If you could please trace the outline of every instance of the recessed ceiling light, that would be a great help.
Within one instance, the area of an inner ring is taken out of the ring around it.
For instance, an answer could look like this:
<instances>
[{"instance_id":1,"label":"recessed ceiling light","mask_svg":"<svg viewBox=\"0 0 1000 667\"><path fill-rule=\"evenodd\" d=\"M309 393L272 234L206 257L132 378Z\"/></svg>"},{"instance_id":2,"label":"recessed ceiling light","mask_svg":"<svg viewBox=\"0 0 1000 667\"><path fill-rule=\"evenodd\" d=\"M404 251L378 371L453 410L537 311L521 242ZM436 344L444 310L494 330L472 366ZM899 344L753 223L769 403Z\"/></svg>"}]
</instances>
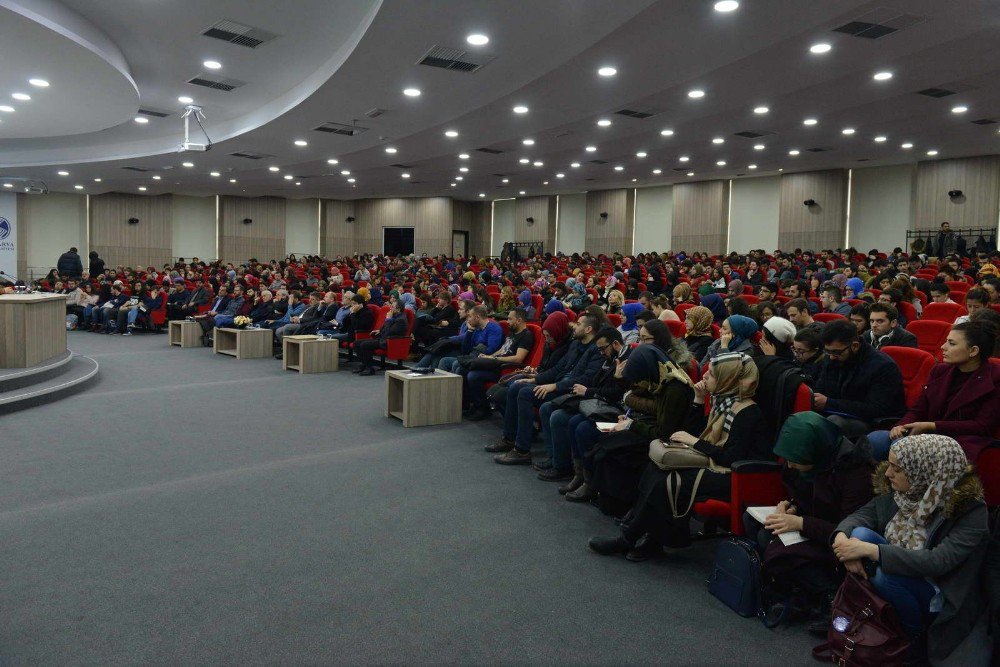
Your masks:
<instances>
[{"instance_id":1,"label":"recessed ceiling light","mask_svg":"<svg viewBox=\"0 0 1000 667\"><path fill-rule=\"evenodd\" d=\"M56 173L60 176L68 176L69 174L69 172L67 171L61 170Z\"/></svg>"},{"instance_id":2,"label":"recessed ceiling light","mask_svg":"<svg viewBox=\"0 0 1000 667\"><path fill-rule=\"evenodd\" d=\"M194 163L190 162L186 162L182 163L182 166L186 168L191 168L195 166Z\"/></svg>"},{"instance_id":3,"label":"recessed ceiling light","mask_svg":"<svg viewBox=\"0 0 1000 667\"><path fill-rule=\"evenodd\" d=\"M526 158L520 158L519 161L520 164L528 164L531 162L530 159Z\"/></svg>"},{"instance_id":4,"label":"recessed ceiling light","mask_svg":"<svg viewBox=\"0 0 1000 667\"><path fill-rule=\"evenodd\" d=\"M716 137L712 139L712 143L715 144L723 144L725 140L723 140L725 139L720 137Z\"/></svg>"},{"instance_id":5,"label":"recessed ceiling light","mask_svg":"<svg viewBox=\"0 0 1000 667\"><path fill-rule=\"evenodd\" d=\"M818 120L814 118L807 118L803 120L803 124L807 126L813 126L817 124L818 124Z\"/></svg>"},{"instance_id":6,"label":"recessed ceiling light","mask_svg":"<svg viewBox=\"0 0 1000 667\"><path fill-rule=\"evenodd\" d=\"M356 182L356 179L354 178L348 178L347 181L348 183L352 183L352 184Z\"/></svg>"},{"instance_id":7,"label":"recessed ceiling light","mask_svg":"<svg viewBox=\"0 0 1000 667\"><path fill-rule=\"evenodd\" d=\"M522 145L530 146L535 144L535 140L528 138L522 141Z\"/></svg>"},{"instance_id":8,"label":"recessed ceiling light","mask_svg":"<svg viewBox=\"0 0 1000 667\"><path fill-rule=\"evenodd\" d=\"M643 151L640 151L636 153L636 157L639 158L643 158L647 157L647 153Z\"/></svg>"},{"instance_id":9,"label":"recessed ceiling light","mask_svg":"<svg viewBox=\"0 0 1000 667\"><path fill-rule=\"evenodd\" d=\"M221 69L222 65L220 62L212 60L207 60L203 62L203 66L208 69L215 70Z\"/></svg>"},{"instance_id":10,"label":"recessed ceiling light","mask_svg":"<svg viewBox=\"0 0 1000 667\"><path fill-rule=\"evenodd\" d=\"M509 183L509 179L507 178L503 178L502 181L502 183L506 184Z\"/></svg>"},{"instance_id":11,"label":"recessed ceiling light","mask_svg":"<svg viewBox=\"0 0 1000 667\"><path fill-rule=\"evenodd\" d=\"M484 193L479 193L478 197L484 197L487 195Z\"/></svg>"},{"instance_id":12,"label":"recessed ceiling light","mask_svg":"<svg viewBox=\"0 0 1000 667\"><path fill-rule=\"evenodd\" d=\"M938 152L939 151L931 149L933 150L928 150L926 154L929 156L934 156L938 154Z\"/></svg>"},{"instance_id":13,"label":"recessed ceiling light","mask_svg":"<svg viewBox=\"0 0 1000 667\"><path fill-rule=\"evenodd\" d=\"M539 167L543 166L543 162L541 161L534 161L532 166Z\"/></svg>"},{"instance_id":14,"label":"recessed ceiling light","mask_svg":"<svg viewBox=\"0 0 1000 667\"><path fill-rule=\"evenodd\" d=\"M529 108L524 105L517 105L512 108L512 112L519 114L524 114L528 112Z\"/></svg>"},{"instance_id":15,"label":"recessed ceiling light","mask_svg":"<svg viewBox=\"0 0 1000 667\"><path fill-rule=\"evenodd\" d=\"M957 114L965 113L968 109L968 107L961 105L952 108L950 112Z\"/></svg>"},{"instance_id":16,"label":"recessed ceiling light","mask_svg":"<svg viewBox=\"0 0 1000 667\"><path fill-rule=\"evenodd\" d=\"M293 143L297 146L303 147L308 145L308 142L304 140L301 139L293 141L295 142Z\"/></svg>"},{"instance_id":17,"label":"recessed ceiling light","mask_svg":"<svg viewBox=\"0 0 1000 667\"><path fill-rule=\"evenodd\" d=\"M600 76L609 77L613 76L617 74L616 68L608 66L599 68L597 72Z\"/></svg>"},{"instance_id":18,"label":"recessed ceiling light","mask_svg":"<svg viewBox=\"0 0 1000 667\"><path fill-rule=\"evenodd\" d=\"M457 181L461 181L465 178L461 176L456 176L455 179Z\"/></svg>"},{"instance_id":19,"label":"recessed ceiling light","mask_svg":"<svg viewBox=\"0 0 1000 667\"><path fill-rule=\"evenodd\" d=\"M662 170L660 169L656 169L652 170L652 172L653 174L658 175L662 173Z\"/></svg>"},{"instance_id":20,"label":"recessed ceiling light","mask_svg":"<svg viewBox=\"0 0 1000 667\"><path fill-rule=\"evenodd\" d=\"M856 132L854 128L845 128L842 130L842 134L847 135L852 135Z\"/></svg>"},{"instance_id":21,"label":"recessed ceiling light","mask_svg":"<svg viewBox=\"0 0 1000 667\"><path fill-rule=\"evenodd\" d=\"M140 191L146 191L148 187L144 186L138 186L137 190L138 189Z\"/></svg>"},{"instance_id":22,"label":"recessed ceiling light","mask_svg":"<svg viewBox=\"0 0 1000 667\"><path fill-rule=\"evenodd\" d=\"M458 132L454 130L448 130L444 132L445 136L451 138L455 138L459 136Z\"/></svg>"},{"instance_id":23,"label":"recessed ceiling light","mask_svg":"<svg viewBox=\"0 0 1000 667\"><path fill-rule=\"evenodd\" d=\"M15 112L15 108L7 105L0 105L0 112L11 113Z\"/></svg>"},{"instance_id":24,"label":"recessed ceiling light","mask_svg":"<svg viewBox=\"0 0 1000 667\"><path fill-rule=\"evenodd\" d=\"M271 166L267 169L272 172L279 172L280 170L281 169L277 166Z\"/></svg>"},{"instance_id":25,"label":"recessed ceiling light","mask_svg":"<svg viewBox=\"0 0 1000 667\"><path fill-rule=\"evenodd\" d=\"M614 168L615 171L622 171L624 170L624 166L620 165L616 165Z\"/></svg>"},{"instance_id":26,"label":"recessed ceiling light","mask_svg":"<svg viewBox=\"0 0 1000 667\"><path fill-rule=\"evenodd\" d=\"M149 119L143 116L138 116L134 118L134 122L138 124L147 124L149 121Z\"/></svg>"},{"instance_id":27,"label":"recessed ceiling light","mask_svg":"<svg viewBox=\"0 0 1000 667\"><path fill-rule=\"evenodd\" d=\"M212 172L210 172L210 176L214 177L218 177L221 176L220 172L214 171Z\"/></svg>"},{"instance_id":28,"label":"recessed ceiling light","mask_svg":"<svg viewBox=\"0 0 1000 667\"><path fill-rule=\"evenodd\" d=\"M585 147L585 152L595 152L597 151L597 147L595 146L589 146Z\"/></svg>"},{"instance_id":29,"label":"recessed ceiling light","mask_svg":"<svg viewBox=\"0 0 1000 667\"><path fill-rule=\"evenodd\" d=\"M13 188L13 184L9 183L5 183L4 182L3 187L8 188Z\"/></svg>"},{"instance_id":30,"label":"recessed ceiling light","mask_svg":"<svg viewBox=\"0 0 1000 667\"><path fill-rule=\"evenodd\" d=\"M411 97L417 97L421 95L421 90L414 88L407 88L402 91L404 95Z\"/></svg>"},{"instance_id":31,"label":"recessed ceiling light","mask_svg":"<svg viewBox=\"0 0 1000 667\"><path fill-rule=\"evenodd\" d=\"M489 37L483 34L475 33L467 36L466 40L470 45L477 46L481 46L486 45L489 41Z\"/></svg>"},{"instance_id":32,"label":"recessed ceiling light","mask_svg":"<svg viewBox=\"0 0 1000 667\"><path fill-rule=\"evenodd\" d=\"M757 165L755 164L749 164L747 168L752 170L757 169Z\"/></svg>"},{"instance_id":33,"label":"recessed ceiling light","mask_svg":"<svg viewBox=\"0 0 1000 667\"><path fill-rule=\"evenodd\" d=\"M463 173L466 173L470 170L468 169L470 168L462 166L464 167L460 167L459 171Z\"/></svg>"},{"instance_id":34,"label":"recessed ceiling light","mask_svg":"<svg viewBox=\"0 0 1000 667\"><path fill-rule=\"evenodd\" d=\"M791 156L798 156L801 152L797 149L792 149L787 153Z\"/></svg>"},{"instance_id":35,"label":"recessed ceiling light","mask_svg":"<svg viewBox=\"0 0 1000 667\"><path fill-rule=\"evenodd\" d=\"M234 184L237 183L237 179L233 178L228 180L230 181L229 182ZM296 185L299 185L299 183L296 183Z\"/></svg>"},{"instance_id":36,"label":"recessed ceiling light","mask_svg":"<svg viewBox=\"0 0 1000 667\"><path fill-rule=\"evenodd\" d=\"M98 177L99 178L93 178L94 182L102 182L102 179Z\"/></svg>"},{"instance_id":37,"label":"recessed ceiling light","mask_svg":"<svg viewBox=\"0 0 1000 667\"><path fill-rule=\"evenodd\" d=\"M581 166L579 162L574 162L570 164L571 168L578 168Z\"/></svg>"},{"instance_id":38,"label":"recessed ceiling light","mask_svg":"<svg viewBox=\"0 0 1000 667\"><path fill-rule=\"evenodd\" d=\"M716 162L717 166L726 166L726 161L722 160L720 160Z\"/></svg>"},{"instance_id":39,"label":"recessed ceiling light","mask_svg":"<svg viewBox=\"0 0 1000 667\"><path fill-rule=\"evenodd\" d=\"M820 54L829 52L833 47L828 43L819 43L812 45L809 49L810 52L816 54Z\"/></svg>"},{"instance_id":40,"label":"recessed ceiling light","mask_svg":"<svg viewBox=\"0 0 1000 667\"><path fill-rule=\"evenodd\" d=\"M43 79L37 78L31 78L28 82L35 87L46 88L50 85L48 81Z\"/></svg>"},{"instance_id":41,"label":"recessed ceiling light","mask_svg":"<svg viewBox=\"0 0 1000 667\"><path fill-rule=\"evenodd\" d=\"M525 195L526 193L526 191L522 190L520 192L519 190L519 195Z\"/></svg>"},{"instance_id":42,"label":"recessed ceiling light","mask_svg":"<svg viewBox=\"0 0 1000 667\"><path fill-rule=\"evenodd\" d=\"M695 175L695 173L693 172L688 172L686 175L689 177L691 177Z\"/></svg>"},{"instance_id":43,"label":"recessed ceiling light","mask_svg":"<svg viewBox=\"0 0 1000 667\"><path fill-rule=\"evenodd\" d=\"M161 180L162 177L159 175L153 175L151 178L154 180Z\"/></svg>"},{"instance_id":44,"label":"recessed ceiling light","mask_svg":"<svg viewBox=\"0 0 1000 667\"><path fill-rule=\"evenodd\" d=\"M680 156L679 159L680 162L688 162L690 159L690 157L685 155L686 156Z\"/></svg>"},{"instance_id":45,"label":"recessed ceiling light","mask_svg":"<svg viewBox=\"0 0 1000 667\"><path fill-rule=\"evenodd\" d=\"M767 147L763 144L755 144L753 148L758 151L764 150Z\"/></svg>"},{"instance_id":46,"label":"recessed ceiling light","mask_svg":"<svg viewBox=\"0 0 1000 667\"><path fill-rule=\"evenodd\" d=\"M631 182L637 182L638 179L637 178L633 178L632 177Z\"/></svg>"},{"instance_id":47,"label":"recessed ceiling light","mask_svg":"<svg viewBox=\"0 0 1000 667\"><path fill-rule=\"evenodd\" d=\"M454 182L450 184L450 187L457 187L457 183L454 183Z\"/></svg>"},{"instance_id":48,"label":"recessed ceiling light","mask_svg":"<svg viewBox=\"0 0 1000 667\"><path fill-rule=\"evenodd\" d=\"M715 11L722 13L726 13L734 11L739 7L739 2L736 0L719 0L714 6Z\"/></svg>"},{"instance_id":49,"label":"recessed ceiling light","mask_svg":"<svg viewBox=\"0 0 1000 667\"><path fill-rule=\"evenodd\" d=\"M758 106L753 109L754 114L760 114L758 115L766 114L769 112L769 108L766 106Z\"/></svg>"},{"instance_id":50,"label":"recessed ceiling light","mask_svg":"<svg viewBox=\"0 0 1000 667\"><path fill-rule=\"evenodd\" d=\"M192 98L188 96L180 96L177 101L183 104L191 104L194 102L193 98Z\"/></svg>"},{"instance_id":51,"label":"recessed ceiling light","mask_svg":"<svg viewBox=\"0 0 1000 667\"><path fill-rule=\"evenodd\" d=\"M549 181L543 181L543 185L549 185Z\"/></svg>"},{"instance_id":52,"label":"recessed ceiling light","mask_svg":"<svg viewBox=\"0 0 1000 667\"><path fill-rule=\"evenodd\" d=\"M82 185L76 184L78 185L74 185L74 188L78 190L81 190L85 187Z\"/></svg>"},{"instance_id":53,"label":"recessed ceiling light","mask_svg":"<svg viewBox=\"0 0 1000 667\"><path fill-rule=\"evenodd\" d=\"M394 154L397 153L397 149L394 147L387 147L384 149L386 153L390 154Z\"/></svg>"},{"instance_id":54,"label":"recessed ceiling light","mask_svg":"<svg viewBox=\"0 0 1000 667\"><path fill-rule=\"evenodd\" d=\"M700 89L693 89L687 93L688 97L693 99L697 99L705 97L705 92Z\"/></svg>"},{"instance_id":55,"label":"recessed ceiling light","mask_svg":"<svg viewBox=\"0 0 1000 667\"><path fill-rule=\"evenodd\" d=\"M879 135L881 136L875 136L874 141L878 143L882 143L887 141L887 137L883 135Z\"/></svg>"},{"instance_id":56,"label":"recessed ceiling light","mask_svg":"<svg viewBox=\"0 0 1000 667\"><path fill-rule=\"evenodd\" d=\"M331 165L335 165L339 164L339 160L335 158L327 159L327 163Z\"/></svg>"},{"instance_id":57,"label":"recessed ceiling light","mask_svg":"<svg viewBox=\"0 0 1000 667\"><path fill-rule=\"evenodd\" d=\"M611 125L612 121L608 119L601 119L597 121L597 125L601 127L606 127Z\"/></svg>"},{"instance_id":58,"label":"recessed ceiling light","mask_svg":"<svg viewBox=\"0 0 1000 667\"><path fill-rule=\"evenodd\" d=\"M670 136L674 135L674 131L671 129L664 129L660 131L661 136Z\"/></svg>"},{"instance_id":59,"label":"recessed ceiling light","mask_svg":"<svg viewBox=\"0 0 1000 667\"><path fill-rule=\"evenodd\" d=\"M286 174L284 177L285 180L291 180L295 177L291 174Z\"/></svg>"},{"instance_id":60,"label":"recessed ceiling light","mask_svg":"<svg viewBox=\"0 0 1000 667\"><path fill-rule=\"evenodd\" d=\"M30 101L31 99L30 95L20 92L16 92L11 95L13 99L21 101Z\"/></svg>"},{"instance_id":61,"label":"recessed ceiling light","mask_svg":"<svg viewBox=\"0 0 1000 667\"><path fill-rule=\"evenodd\" d=\"M891 79L893 77L893 73L889 71L881 71L873 74L873 79L877 81L883 81Z\"/></svg>"},{"instance_id":62,"label":"recessed ceiling light","mask_svg":"<svg viewBox=\"0 0 1000 667\"><path fill-rule=\"evenodd\" d=\"M466 160L468 160L470 158L469 154L465 153L463 153L458 155L459 159Z\"/></svg>"},{"instance_id":63,"label":"recessed ceiling light","mask_svg":"<svg viewBox=\"0 0 1000 667\"><path fill-rule=\"evenodd\" d=\"M564 178L564 173L557 173L556 176L556 178Z\"/></svg>"},{"instance_id":64,"label":"recessed ceiling light","mask_svg":"<svg viewBox=\"0 0 1000 667\"><path fill-rule=\"evenodd\" d=\"M405 172L401 174L401 178L405 179L409 179L410 178L410 174Z\"/></svg>"},{"instance_id":65,"label":"recessed ceiling light","mask_svg":"<svg viewBox=\"0 0 1000 667\"><path fill-rule=\"evenodd\" d=\"M348 176L352 173L348 170L341 170L340 174L344 176Z\"/></svg>"},{"instance_id":66,"label":"recessed ceiling light","mask_svg":"<svg viewBox=\"0 0 1000 667\"><path fill-rule=\"evenodd\" d=\"M908 142L906 143L901 144L901 148L904 149L912 149L913 147L913 143Z\"/></svg>"}]
</instances>

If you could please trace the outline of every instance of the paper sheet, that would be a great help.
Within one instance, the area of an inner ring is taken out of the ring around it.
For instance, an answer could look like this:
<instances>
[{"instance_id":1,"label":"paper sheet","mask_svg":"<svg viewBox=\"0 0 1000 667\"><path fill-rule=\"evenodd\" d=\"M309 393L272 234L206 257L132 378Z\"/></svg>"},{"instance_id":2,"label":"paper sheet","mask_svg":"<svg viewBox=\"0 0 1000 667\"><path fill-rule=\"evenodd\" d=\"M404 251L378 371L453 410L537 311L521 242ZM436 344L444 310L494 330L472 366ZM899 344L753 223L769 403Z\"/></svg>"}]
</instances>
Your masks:
<instances>
[{"instance_id":1,"label":"paper sheet","mask_svg":"<svg viewBox=\"0 0 1000 667\"><path fill-rule=\"evenodd\" d=\"M763 524L768 516L776 513L776 506L753 506L746 509L752 518ZM809 540L803 537L797 530L792 532L784 533L778 536L785 546L789 546Z\"/></svg>"},{"instance_id":2,"label":"paper sheet","mask_svg":"<svg viewBox=\"0 0 1000 667\"><path fill-rule=\"evenodd\" d=\"M600 432L610 432L613 428L617 426L617 422L596 422L595 424Z\"/></svg>"}]
</instances>

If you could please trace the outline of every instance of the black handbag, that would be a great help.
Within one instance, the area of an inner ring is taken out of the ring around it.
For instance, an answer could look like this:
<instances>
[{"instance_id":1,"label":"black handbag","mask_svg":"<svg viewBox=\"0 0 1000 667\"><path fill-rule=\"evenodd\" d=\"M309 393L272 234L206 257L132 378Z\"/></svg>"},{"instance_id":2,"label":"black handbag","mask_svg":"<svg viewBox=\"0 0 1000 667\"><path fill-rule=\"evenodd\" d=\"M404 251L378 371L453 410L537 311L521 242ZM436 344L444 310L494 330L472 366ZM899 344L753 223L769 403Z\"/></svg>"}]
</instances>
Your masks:
<instances>
[{"instance_id":1,"label":"black handbag","mask_svg":"<svg viewBox=\"0 0 1000 667\"><path fill-rule=\"evenodd\" d=\"M488 371L495 371L499 372L506 364L493 357L478 357L471 360L469 364L469 370Z\"/></svg>"},{"instance_id":2,"label":"black handbag","mask_svg":"<svg viewBox=\"0 0 1000 667\"><path fill-rule=\"evenodd\" d=\"M583 397L572 394L565 394L556 397L549 402L556 409L577 411L581 402L584 400Z\"/></svg>"}]
</instances>

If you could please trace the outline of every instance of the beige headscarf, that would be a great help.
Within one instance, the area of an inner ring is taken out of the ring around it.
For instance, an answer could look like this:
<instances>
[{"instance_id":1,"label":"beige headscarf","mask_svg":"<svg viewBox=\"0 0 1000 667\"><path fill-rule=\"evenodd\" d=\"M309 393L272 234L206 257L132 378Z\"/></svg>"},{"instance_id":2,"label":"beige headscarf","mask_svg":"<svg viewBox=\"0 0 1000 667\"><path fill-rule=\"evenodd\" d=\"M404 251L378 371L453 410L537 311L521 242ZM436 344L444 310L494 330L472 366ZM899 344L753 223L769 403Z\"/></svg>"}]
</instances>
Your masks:
<instances>
[{"instance_id":1,"label":"beige headscarf","mask_svg":"<svg viewBox=\"0 0 1000 667\"><path fill-rule=\"evenodd\" d=\"M704 440L720 448L725 446L735 415L744 408L752 404L758 385L758 370L752 359L747 355L737 352L717 355L710 363L711 372L716 379L716 388L712 395L712 407L706 427L699 437Z\"/></svg>"},{"instance_id":2,"label":"beige headscarf","mask_svg":"<svg viewBox=\"0 0 1000 667\"><path fill-rule=\"evenodd\" d=\"M691 331L687 332L686 337L711 335L711 326L713 322L713 314L709 309L703 306L696 306L688 309L685 314L685 320L692 323Z\"/></svg>"}]
</instances>

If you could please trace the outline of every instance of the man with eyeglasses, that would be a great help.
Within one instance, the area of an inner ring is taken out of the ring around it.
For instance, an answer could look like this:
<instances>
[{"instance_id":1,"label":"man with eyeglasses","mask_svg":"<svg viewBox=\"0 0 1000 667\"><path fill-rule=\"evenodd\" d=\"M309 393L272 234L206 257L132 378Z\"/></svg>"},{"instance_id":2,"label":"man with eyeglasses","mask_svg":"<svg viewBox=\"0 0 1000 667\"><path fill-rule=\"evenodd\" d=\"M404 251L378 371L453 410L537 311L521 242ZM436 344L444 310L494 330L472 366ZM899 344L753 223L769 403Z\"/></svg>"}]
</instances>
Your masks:
<instances>
[{"instance_id":1,"label":"man with eyeglasses","mask_svg":"<svg viewBox=\"0 0 1000 667\"><path fill-rule=\"evenodd\" d=\"M846 436L853 437L870 432L880 420L897 418L906 412L902 376L895 362L884 353L862 342L855 326L849 320L837 320L826 324L821 334L821 339L825 361L819 367L814 388L814 405L816 410L838 425Z\"/></svg>"}]
</instances>

